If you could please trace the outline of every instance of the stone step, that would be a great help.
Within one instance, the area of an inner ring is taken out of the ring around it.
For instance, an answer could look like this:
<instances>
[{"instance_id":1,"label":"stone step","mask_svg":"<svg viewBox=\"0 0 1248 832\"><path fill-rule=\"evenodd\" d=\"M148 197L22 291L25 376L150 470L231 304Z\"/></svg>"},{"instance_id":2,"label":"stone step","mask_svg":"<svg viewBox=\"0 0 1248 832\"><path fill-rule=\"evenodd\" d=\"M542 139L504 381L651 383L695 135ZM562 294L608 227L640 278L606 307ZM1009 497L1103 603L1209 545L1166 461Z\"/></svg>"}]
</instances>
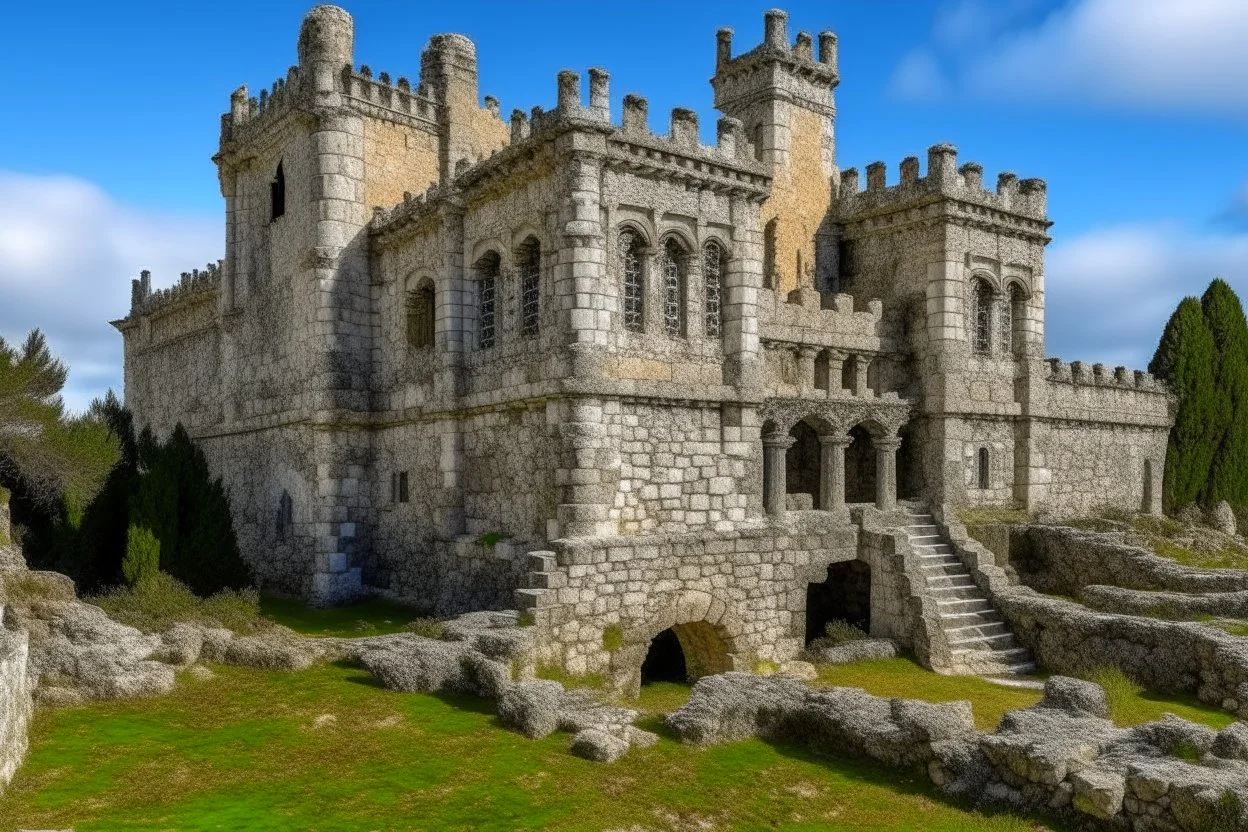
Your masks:
<instances>
[{"instance_id":1,"label":"stone step","mask_svg":"<svg viewBox=\"0 0 1248 832\"><path fill-rule=\"evenodd\" d=\"M913 547L932 546L940 545L944 542L942 537L937 534L928 534L926 535L908 535L908 541Z\"/></svg>"},{"instance_id":2,"label":"stone step","mask_svg":"<svg viewBox=\"0 0 1248 832\"><path fill-rule=\"evenodd\" d=\"M938 604L951 599L955 599L979 602L987 606L991 605L984 593L976 586L948 586L928 587L927 591L937 600Z\"/></svg>"},{"instance_id":3,"label":"stone step","mask_svg":"<svg viewBox=\"0 0 1248 832\"><path fill-rule=\"evenodd\" d=\"M931 534L938 534L939 528L934 524L923 524L919 525L908 525L899 527L910 535Z\"/></svg>"},{"instance_id":4,"label":"stone step","mask_svg":"<svg viewBox=\"0 0 1248 832\"><path fill-rule=\"evenodd\" d=\"M930 580L938 577L945 576L949 577L962 576L970 577L970 573L960 561L955 560L951 562L933 563L926 563L921 565L921 569L925 577Z\"/></svg>"},{"instance_id":5,"label":"stone step","mask_svg":"<svg viewBox=\"0 0 1248 832\"><path fill-rule=\"evenodd\" d=\"M963 615L991 611L995 611L987 597L982 595L979 597L966 599L958 598L937 599L937 606L945 608L949 611L941 615Z\"/></svg>"},{"instance_id":6,"label":"stone step","mask_svg":"<svg viewBox=\"0 0 1248 832\"><path fill-rule=\"evenodd\" d=\"M972 587L976 586L969 571L961 564L957 571L940 574L929 574L925 575L926 580L929 587L935 589L950 587Z\"/></svg>"},{"instance_id":7,"label":"stone step","mask_svg":"<svg viewBox=\"0 0 1248 832\"><path fill-rule=\"evenodd\" d=\"M561 588L567 586L568 577L566 573L561 571L553 572L532 572L528 573L528 579L527 583L530 588L553 589Z\"/></svg>"},{"instance_id":8,"label":"stone step","mask_svg":"<svg viewBox=\"0 0 1248 832\"><path fill-rule=\"evenodd\" d=\"M948 543L940 543L912 544L912 548L921 555L934 554L941 554L950 555L954 554L952 548Z\"/></svg>"},{"instance_id":9,"label":"stone step","mask_svg":"<svg viewBox=\"0 0 1248 832\"><path fill-rule=\"evenodd\" d=\"M920 568L926 569L930 567L941 565L961 565L961 561L956 555L940 553L929 555L920 555Z\"/></svg>"},{"instance_id":10,"label":"stone step","mask_svg":"<svg viewBox=\"0 0 1248 832\"><path fill-rule=\"evenodd\" d=\"M1007 631L993 635L973 636L963 638L949 639L949 644L951 651L956 652L966 650L973 650L1001 652L1018 647L1013 634Z\"/></svg>"},{"instance_id":11,"label":"stone step","mask_svg":"<svg viewBox=\"0 0 1248 832\"><path fill-rule=\"evenodd\" d=\"M960 624L956 626L946 626L942 621L942 629L951 639L950 644L954 644L956 640L963 640L969 637L993 637L1010 635L1003 621L968 624Z\"/></svg>"},{"instance_id":12,"label":"stone step","mask_svg":"<svg viewBox=\"0 0 1248 832\"><path fill-rule=\"evenodd\" d=\"M947 631L956 627L1003 622L1001 614L985 599L984 603L985 609L961 612L941 613L942 628Z\"/></svg>"}]
</instances>

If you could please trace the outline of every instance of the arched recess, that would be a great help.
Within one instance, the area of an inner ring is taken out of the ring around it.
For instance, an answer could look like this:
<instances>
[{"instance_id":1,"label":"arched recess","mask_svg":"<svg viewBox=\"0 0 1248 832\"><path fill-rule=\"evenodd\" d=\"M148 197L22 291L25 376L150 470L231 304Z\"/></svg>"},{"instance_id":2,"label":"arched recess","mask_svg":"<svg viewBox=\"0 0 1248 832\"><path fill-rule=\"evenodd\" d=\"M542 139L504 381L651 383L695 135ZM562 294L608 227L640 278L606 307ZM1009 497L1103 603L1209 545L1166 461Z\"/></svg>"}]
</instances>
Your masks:
<instances>
[{"instance_id":1,"label":"arched recess","mask_svg":"<svg viewBox=\"0 0 1248 832\"><path fill-rule=\"evenodd\" d=\"M673 636L685 665L687 679L691 681L702 676L725 672L734 668L736 655L744 653L740 641L745 628L740 619L728 612L727 604L706 592L692 590L651 599L646 607L656 609L643 623L625 630L622 646L613 653L611 671L616 686L632 694L636 693L642 681L641 672L647 656L657 641L660 649L670 649Z\"/></svg>"},{"instance_id":2,"label":"arched recess","mask_svg":"<svg viewBox=\"0 0 1248 832\"><path fill-rule=\"evenodd\" d=\"M871 621L871 566L863 560L850 560L830 564L827 569L825 581L807 584L805 627L805 642L808 646L813 640L823 635L827 624L834 621L844 621L869 634Z\"/></svg>"},{"instance_id":3,"label":"arched recess","mask_svg":"<svg viewBox=\"0 0 1248 832\"><path fill-rule=\"evenodd\" d=\"M476 300L477 308L477 343L479 348L485 349L493 347L496 343L499 329L499 320L497 302L498 282L501 271L501 258L497 251L489 250L474 262L473 268L477 286Z\"/></svg>"},{"instance_id":4,"label":"arched recess","mask_svg":"<svg viewBox=\"0 0 1248 832\"><path fill-rule=\"evenodd\" d=\"M918 427L912 421L899 428L898 435L901 441L897 454L897 495L899 499L917 500L924 494L924 484L922 451L923 445Z\"/></svg>"},{"instance_id":5,"label":"arched recess","mask_svg":"<svg viewBox=\"0 0 1248 832\"><path fill-rule=\"evenodd\" d=\"M793 444L786 452L786 493L791 495L796 494L809 495L810 505L803 508L813 508L820 505L820 486L821 454L818 430L807 421L803 420L796 423L788 434L795 440Z\"/></svg>"},{"instance_id":6,"label":"arched recess","mask_svg":"<svg viewBox=\"0 0 1248 832\"><path fill-rule=\"evenodd\" d=\"M972 279L971 292L971 339L973 352L985 355L991 354L993 347L993 311L995 293L992 286L985 278L978 276Z\"/></svg>"},{"instance_id":7,"label":"arched recess","mask_svg":"<svg viewBox=\"0 0 1248 832\"><path fill-rule=\"evenodd\" d=\"M407 292L406 305L406 339L408 344L415 349L425 349L433 346L435 338L436 297L433 281L427 277L423 277Z\"/></svg>"},{"instance_id":8,"label":"arched recess","mask_svg":"<svg viewBox=\"0 0 1248 832\"><path fill-rule=\"evenodd\" d=\"M851 441L846 451L845 472L846 495L845 499L847 503L867 503L874 502L877 496L876 481L876 457L875 436L881 432L874 426L864 422L854 426L848 431Z\"/></svg>"},{"instance_id":9,"label":"arched recess","mask_svg":"<svg viewBox=\"0 0 1248 832\"><path fill-rule=\"evenodd\" d=\"M645 331L646 282L645 261L648 248L647 238L641 229L631 224L627 224L620 227L618 234L617 250L619 261L622 322L625 329L637 332Z\"/></svg>"}]
</instances>

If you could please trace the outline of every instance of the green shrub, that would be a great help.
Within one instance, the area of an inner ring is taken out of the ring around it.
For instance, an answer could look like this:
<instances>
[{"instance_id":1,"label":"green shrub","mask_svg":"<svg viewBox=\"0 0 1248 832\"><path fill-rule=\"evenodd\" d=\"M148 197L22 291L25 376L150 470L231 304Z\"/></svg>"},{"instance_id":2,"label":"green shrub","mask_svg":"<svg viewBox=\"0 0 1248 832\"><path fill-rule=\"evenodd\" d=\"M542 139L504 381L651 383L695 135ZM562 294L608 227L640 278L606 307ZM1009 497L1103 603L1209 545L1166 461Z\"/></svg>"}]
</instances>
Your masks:
<instances>
[{"instance_id":1,"label":"green shrub","mask_svg":"<svg viewBox=\"0 0 1248 832\"><path fill-rule=\"evenodd\" d=\"M121 587L84 599L102 608L113 619L146 632L161 632L180 622L197 622L213 626L221 626L239 633L249 633L271 625L260 615L259 596L255 590L226 590L201 600L186 585L164 572L158 572L150 578L130 587Z\"/></svg>"},{"instance_id":2,"label":"green shrub","mask_svg":"<svg viewBox=\"0 0 1248 832\"><path fill-rule=\"evenodd\" d=\"M484 547L491 550L496 546L498 542L508 536L506 533L499 531L490 531L482 534L478 537L477 542Z\"/></svg>"},{"instance_id":3,"label":"green shrub","mask_svg":"<svg viewBox=\"0 0 1248 832\"><path fill-rule=\"evenodd\" d=\"M406 624L403 629L408 632L427 638L440 640L443 636L444 632L443 621L437 618L431 617L418 617Z\"/></svg>"},{"instance_id":4,"label":"green shrub","mask_svg":"<svg viewBox=\"0 0 1248 832\"><path fill-rule=\"evenodd\" d=\"M558 682L568 689L603 689L605 685L605 679L601 673L592 673L575 675L567 673L562 667L555 665L541 665L536 668L536 678Z\"/></svg>"},{"instance_id":5,"label":"green shrub","mask_svg":"<svg viewBox=\"0 0 1248 832\"><path fill-rule=\"evenodd\" d=\"M520 612L517 618L517 626L524 627L533 626L535 623L535 616L532 610L525 610Z\"/></svg>"},{"instance_id":6,"label":"green shrub","mask_svg":"<svg viewBox=\"0 0 1248 832\"><path fill-rule=\"evenodd\" d=\"M613 623L604 628L602 635L602 643L604 650L610 653L616 652L623 644L624 631L621 625L617 623Z\"/></svg>"},{"instance_id":7,"label":"green shrub","mask_svg":"<svg viewBox=\"0 0 1248 832\"><path fill-rule=\"evenodd\" d=\"M858 627L844 620L837 620L829 621L825 626L823 635L814 639L806 649L807 653L814 653L850 642L869 638L868 634Z\"/></svg>"},{"instance_id":8,"label":"green shrub","mask_svg":"<svg viewBox=\"0 0 1248 832\"><path fill-rule=\"evenodd\" d=\"M780 665L775 661L763 659L759 659L753 663L752 668L754 674L762 676L769 676L773 675L779 671Z\"/></svg>"},{"instance_id":9,"label":"green shrub","mask_svg":"<svg viewBox=\"0 0 1248 832\"><path fill-rule=\"evenodd\" d=\"M128 532L126 553L122 562L122 573L128 585L132 587L151 580L159 571L161 545L149 529L131 524Z\"/></svg>"}]
</instances>

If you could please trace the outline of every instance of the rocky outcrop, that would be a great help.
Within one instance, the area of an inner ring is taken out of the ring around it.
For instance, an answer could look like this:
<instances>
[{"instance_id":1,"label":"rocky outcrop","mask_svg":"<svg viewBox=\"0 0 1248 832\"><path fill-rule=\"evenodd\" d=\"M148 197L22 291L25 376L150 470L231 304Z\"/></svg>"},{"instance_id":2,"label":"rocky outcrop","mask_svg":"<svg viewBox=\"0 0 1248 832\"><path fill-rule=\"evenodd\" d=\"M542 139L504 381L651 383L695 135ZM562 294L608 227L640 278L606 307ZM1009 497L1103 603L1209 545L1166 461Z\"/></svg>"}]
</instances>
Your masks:
<instances>
[{"instance_id":1,"label":"rocky outcrop","mask_svg":"<svg viewBox=\"0 0 1248 832\"><path fill-rule=\"evenodd\" d=\"M26 755L28 744L28 728L33 709L32 684L28 666L28 640L25 633L8 631L0 628L0 794L9 782ZM0 620L3 620L3 605L0 603Z\"/></svg>"},{"instance_id":2,"label":"rocky outcrop","mask_svg":"<svg viewBox=\"0 0 1248 832\"><path fill-rule=\"evenodd\" d=\"M706 744L753 736L800 743L830 754L862 756L896 768L922 763L934 783L947 794L980 803L1025 807L1085 826L1141 832L1216 832L1246 828L1248 813L1248 733L1239 722L1219 732L1174 717L1124 730L1107 720L1105 692L1092 683L1058 676L1047 681L1044 699L1034 708L1008 713L994 733L980 733L973 727L969 702L938 704L876 697L854 688L811 689L793 680L730 673L698 680L687 705L667 718L668 726L685 741Z\"/></svg>"},{"instance_id":3,"label":"rocky outcrop","mask_svg":"<svg viewBox=\"0 0 1248 832\"><path fill-rule=\"evenodd\" d=\"M1136 590L1113 586L1092 585L1082 588L1078 597L1088 607L1108 612L1183 620L1188 620L1206 616L1233 618L1248 618L1248 590L1192 594L1173 592Z\"/></svg>"},{"instance_id":4,"label":"rocky outcrop","mask_svg":"<svg viewBox=\"0 0 1248 832\"><path fill-rule=\"evenodd\" d=\"M1145 549L1127 544L1121 533L1085 531L1062 526L1024 525L1011 527L1009 535L1008 558L1023 584L1041 591L1078 597L1084 586L1105 585L1138 590L1186 593L1228 593L1248 590L1248 570L1230 569L1204 569L1184 566L1169 558L1160 557Z\"/></svg>"}]
</instances>

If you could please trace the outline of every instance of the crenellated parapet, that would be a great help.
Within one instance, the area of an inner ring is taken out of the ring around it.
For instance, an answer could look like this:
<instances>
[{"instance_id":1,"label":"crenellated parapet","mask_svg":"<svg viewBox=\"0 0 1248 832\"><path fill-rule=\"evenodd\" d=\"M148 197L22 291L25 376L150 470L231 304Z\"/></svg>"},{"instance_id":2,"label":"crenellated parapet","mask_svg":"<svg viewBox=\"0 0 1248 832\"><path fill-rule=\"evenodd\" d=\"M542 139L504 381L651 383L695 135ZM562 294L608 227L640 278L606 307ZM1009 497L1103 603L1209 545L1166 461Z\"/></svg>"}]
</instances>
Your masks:
<instances>
[{"instance_id":1,"label":"crenellated parapet","mask_svg":"<svg viewBox=\"0 0 1248 832\"><path fill-rule=\"evenodd\" d=\"M869 300L864 308L856 308L854 296L844 293L825 295L813 289L801 289L789 293L784 302L760 307L759 332L763 343L790 344L797 348L803 347L840 349L855 352L879 353L899 348L886 333L883 325L883 302L878 299Z\"/></svg>"},{"instance_id":2,"label":"crenellated parapet","mask_svg":"<svg viewBox=\"0 0 1248 832\"><path fill-rule=\"evenodd\" d=\"M835 214L843 221L852 221L883 214L920 207L945 200L955 200L986 221L1008 217L1043 233L1050 224L1047 218L1047 190L1045 180L1033 178L1020 180L1014 173L999 173L995 190L984 189L982 164L971 162L958 166L956 148L948 143L929 147L926 175L921 176L918 157L908 157L900 163L899 182L888 184L886 163L877 161L867 166L865 188L855 167L842 171L834 205Z\"/></svg>"},{"instance_id":3,"label":"crenellated parapet","mask_svg":"<svg viewBox=\"0 0 1248 832\"><path fill-rule=\"evenodd\" d=\"M764 14L764 42L735 58L732 54L733 29L721 28L717 33L715 74L712 80L716 109L729 110L761 95L773 94L778 85L789 98L805 108L828 115L834 112L829 92L839 84L837 36L828 30L818 33L818 54L815 53L815 40L809 32L800 32L794 43L790 44L787 29L787 12L773 8Z\"/></svg>"},{"instance_id":4,"label":"crenellated parapet","mask_svg":"<svg viewBox=\"0 0 1248 832\"><path fill-rule=\"evenodd\" d=\"M392 82L390 73L382 71L375 78L369 66L363 64L357 72L348 67L344 68L341 80L343 94L350 106L362 110L364 114L423 127L430 132L436 131L439 106L425 84L420 84L414 88L406 77L401 76Z\"/></svg>"},{"instance_id":5,"label":"crenellated parapet","mask_svg":"<svg viewBox=\"0 0 1248 832\"><path fill-rule=\"evenodd\" d=\"M167 288L153 291L151 287L151 272L146 270L142 271L140 278L132 280L131 307L129 317L133 318L143 315L149 315L179 304L193 297L197 297L219 291L221 283L222 261L206 264L204 269L196 269L182 273L178 282Z\"/></svg>"},{"instance_id":6,"label":"crenellated parapet","mask_svg":"<svg viewBox=\"0 0 1248 832\"><path fill-rule=\"evenodd\" d=\"M1090 364L1081 361L1067 362L1057 358L1050 358L1045 360L1048 368L1046 377L1050 382L1092 387L1109 387L1168 395L1170 391L1166 384L1149 373L1141 370L1129 370L1122 365L1111 369L1100 363Z\"/></svg>"}]
</instances>

